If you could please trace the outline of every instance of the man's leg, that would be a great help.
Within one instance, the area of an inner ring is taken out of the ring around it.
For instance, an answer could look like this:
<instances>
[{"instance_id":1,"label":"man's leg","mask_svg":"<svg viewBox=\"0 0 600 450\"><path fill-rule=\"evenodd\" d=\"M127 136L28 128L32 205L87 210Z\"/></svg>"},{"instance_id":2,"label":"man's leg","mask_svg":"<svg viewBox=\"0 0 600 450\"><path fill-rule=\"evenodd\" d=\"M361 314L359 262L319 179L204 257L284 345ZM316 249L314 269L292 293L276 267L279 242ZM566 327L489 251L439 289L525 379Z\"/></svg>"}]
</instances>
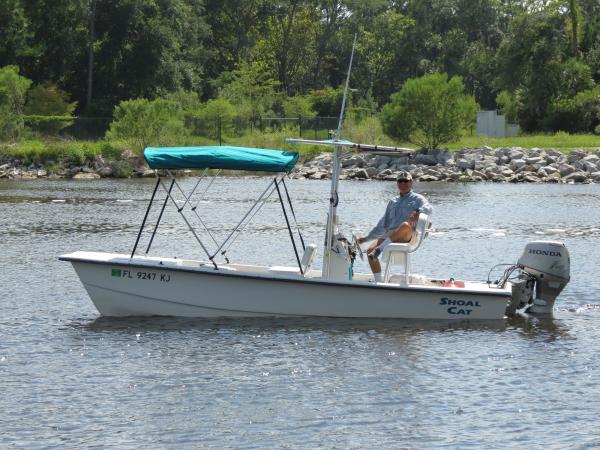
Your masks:
<instances>
[{"instance_id":1,"label":"man's leg","mask_svg":"<svg viewBox=\"0 0 600 450\"><path fill-rule=\"evenodd\" d=\"M378 258L374 257L368 257L368 262L373 273L376 281L382 281L381 274L381 266ZM379 239L373 243L367 250L367 255L370 255L383 241L383 239Z\"/></svg>"},{"instance_id":2,"label":"man's leg","mask_svg":"<svg viewBox=\"0 0 600 450\"><path fill-rule=\"evenodd\" d=\"M399 227L391 232L389 236L392 242L403 243L410 242L413 236L413 225L409 222L403 222Z\"/></svg>"}]
</instances>

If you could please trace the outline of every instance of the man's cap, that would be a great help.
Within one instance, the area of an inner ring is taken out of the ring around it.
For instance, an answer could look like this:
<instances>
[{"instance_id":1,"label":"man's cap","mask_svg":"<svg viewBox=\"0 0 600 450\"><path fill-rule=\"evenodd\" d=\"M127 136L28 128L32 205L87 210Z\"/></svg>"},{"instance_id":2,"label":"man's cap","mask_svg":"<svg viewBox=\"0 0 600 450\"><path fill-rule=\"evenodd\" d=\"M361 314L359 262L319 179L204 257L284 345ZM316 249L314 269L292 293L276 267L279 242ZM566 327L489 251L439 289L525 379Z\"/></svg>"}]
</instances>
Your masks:
<instances>
[{"instance_id":1,"label":"man's cap","mask_svg":"<svg viewBox=\"0 0 600 450\"><path fill-rule=\"evenodd\" d=\"M412 181L413 179L413 178L410 172L406 171L401 171L398 173L397 180L398 181L405 180Z\"/></svg>"}]
</instances>

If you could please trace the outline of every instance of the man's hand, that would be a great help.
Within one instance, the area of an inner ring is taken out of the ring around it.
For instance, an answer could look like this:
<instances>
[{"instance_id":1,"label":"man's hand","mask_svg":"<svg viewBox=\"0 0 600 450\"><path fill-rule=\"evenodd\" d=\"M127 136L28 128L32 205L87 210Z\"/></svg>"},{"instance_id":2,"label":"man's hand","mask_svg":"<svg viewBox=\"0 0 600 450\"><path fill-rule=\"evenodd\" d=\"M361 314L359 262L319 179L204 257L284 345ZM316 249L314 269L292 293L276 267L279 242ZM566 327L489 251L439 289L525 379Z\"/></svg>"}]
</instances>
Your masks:
<instances>
[{"instance_id":1,"label":"man's hand","mask_svg":"<svg viewBox=\"0 0 600 450\"><path fill-rule=\"evenodd\" d=\"M413 212L409 218L409 222L413 227L415 226L418 219L420 213L418 209L414 211Z\"/></svg>"},{"instance_id":2,"label":"man's hand","mask_svg":"<svg viewBox=\"0 0 600 450\"><path fill-rule=\"evenodd\" d=\"M357 238L358 245L359 244L364 244L362 243L366 242L366 238L364 237L361 237Z\"/></svg>"}]
</instances>

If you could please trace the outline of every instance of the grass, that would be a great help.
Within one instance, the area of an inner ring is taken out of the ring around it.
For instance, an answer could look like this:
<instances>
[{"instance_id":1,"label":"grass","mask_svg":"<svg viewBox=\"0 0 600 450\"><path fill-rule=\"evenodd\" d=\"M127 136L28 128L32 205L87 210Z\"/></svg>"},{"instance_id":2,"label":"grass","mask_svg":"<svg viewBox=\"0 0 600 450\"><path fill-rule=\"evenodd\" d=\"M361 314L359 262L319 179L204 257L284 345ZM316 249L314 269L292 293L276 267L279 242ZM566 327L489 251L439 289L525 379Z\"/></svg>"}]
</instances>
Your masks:
<instances>
[{"instance_id":1,"label":"grass","mask_svg":"<svg viewBox=\"0 0 600 450\"><path fill-rule=\"evenodd\" d=\"M82 165L95 159L98 155L102 155L105 159L114 160L120 159L124 151L116 145L103 141L90 141L58 140L54 139L50 140L31 139L24 140L16 144L6 144L0 145L0 159L6 159L11 158L20 160L22 165L38 164L51 165L71 164Z\"/></svg>"},{"instance_id":2,"label":"grass","mask_svg":"<svg viewBox=\"0 0 600 450\"><path fill-rule=\"evenodd\" d=\"M559 132L554 134L547 134L527 135L503 138L498 138L483 136L469 136L463 137L460 141L449 146L450 150L455 150L466 147L476 148L477 147L488 146L493 148L504 147L545 148L553 148L569 154L573 149L582 149L590 151L600 149L600 136L591 134L582 134L572 135L568 133Z\"/></svg>"},{"instance_id":3,"label":"grass","mask_svg":"<svg viewBox=\"0 0 600 450\"><path fill-rule=\"evenodd\" d=\"M71 165L84 165L93 161L100 155L106 160L120 160L127 151L132 148L129 143L103 140L95 141L82 141L52 138L32 138L23 140L15 144L0 144L0 161L11 158L20 160L22 165L38 164L55 169ZM457 142L446 145L451 151L467 147L474 148L486 146L493 147L552 148L568 153L575 149L583 149L589 151L600 149L600 136L588 134L573 135L562 132L552 134L527 135L507 138L496 138L484 136L464 136ZM263 134L258 130L251 131L242 136L223 137L222 144L299 151L301 161L309 160L321 152L332 149L328 147L309 145L293 145L286 142L288 137L299 137L298 127L290 126ZM379 121L366 118L358 124L349 119L346 123L343 134L345 138L355 142L415 148L411 143L394 141L383 134ZM200 136L181 136L172 138L170 145L185 146L208 145L218 145L218 141ZM327 130L319 130L317 138L323 139L327 138ZM304 138L315 139L313 130L304 133Z\"/></svg>"}]
</instances>

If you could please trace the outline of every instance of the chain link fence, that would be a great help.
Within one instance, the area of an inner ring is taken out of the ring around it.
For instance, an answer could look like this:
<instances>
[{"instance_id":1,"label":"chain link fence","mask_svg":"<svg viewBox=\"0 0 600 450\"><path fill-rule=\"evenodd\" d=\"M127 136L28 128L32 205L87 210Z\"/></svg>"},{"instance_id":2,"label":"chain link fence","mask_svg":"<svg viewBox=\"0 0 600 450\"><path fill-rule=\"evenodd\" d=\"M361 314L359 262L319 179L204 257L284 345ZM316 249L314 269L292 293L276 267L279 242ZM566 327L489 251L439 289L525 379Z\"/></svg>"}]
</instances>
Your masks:
<instances>
[{"instance_id":1,"label":"chain link fence","mask_svg":"<svg viewBox=\"0 0 600 450\"><path fill-rule=\"evenodd\" d=\"M222 142L227 136L241 136L249 132L269 133L287 130L294 130L299 137L315 139L327 139L331 130L337 129L338 118L326 116L314 117L260 117L253 119L235 117L225 118L220 117L208 118L191 117L185 117L185 126L194 136L202 136ZM70 125L59 132L62 136L85 140L94 140L103 138L112 121L111 117L78 117L72 119Z\"/></svg>"}]
</instances>

